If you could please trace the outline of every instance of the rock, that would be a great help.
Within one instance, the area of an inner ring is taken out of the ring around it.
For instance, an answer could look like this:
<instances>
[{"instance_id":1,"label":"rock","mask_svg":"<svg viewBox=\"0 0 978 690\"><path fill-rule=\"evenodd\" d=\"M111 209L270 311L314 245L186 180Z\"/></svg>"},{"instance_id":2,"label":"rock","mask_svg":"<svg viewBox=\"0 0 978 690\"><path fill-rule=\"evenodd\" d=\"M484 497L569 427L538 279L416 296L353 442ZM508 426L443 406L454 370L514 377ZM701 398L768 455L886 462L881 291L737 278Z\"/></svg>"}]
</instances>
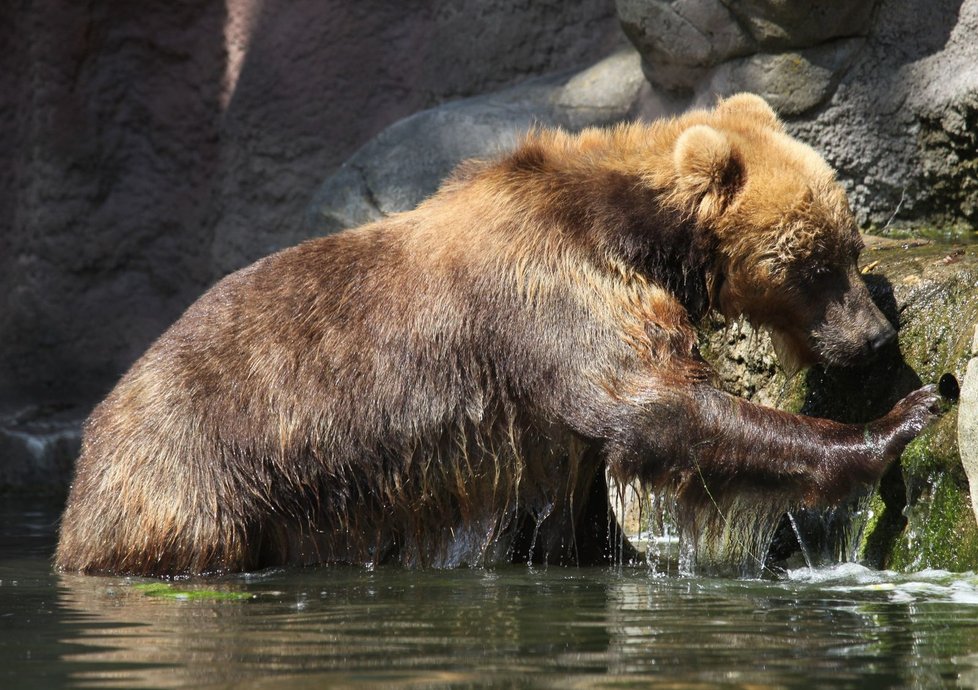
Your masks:
<instances>
[{"instance_id":1,"label":"rock","mask_svg":"<svg viewBox=\"0 0 978 690\"><path fill-rule=\"evenodd\" d=\"M137 9L124 3L72 4L45 1L5 4L0 30L0 169L3 176L0 209L0 416L30 406L53 404L91 405L160 331L204 287L208 276L206 207L214 190L213 167L218 155L219 93L224 75L224 48L220 36L224 11L221 4L180 3Z\"/></svg>"},{"instance_id":2,"label":"rock","mask_svg":"<svg viewBox=\"0 0 978 690\"><path fill-rule=\"evenodd\" d=\"M608 54L620 41L612 6L605 0L588 0L570 4L549 0L441 0L419 3L329 0L273 0L263 2L222 119L220 162L216 175L220 184L209 255L215 279L286 245L301 233L309 202L326 176L387 127L425 108L494 91L543 75L584 65ZM250 0L235 0L231 8L255 6Z\"/></svg>"},{"instance_id":3,"label":"rock","mask_svg":"<svg viewBox=\"0 0 978 690\"><path fill-rule=\"evenodd\" d=\"M625 33L643 56L646 74L653 85L669 90L688 90L689 86L702 80L710 68L726 60L753 53L753 40L734 19L726 4L718 0L680 0L676 3L665 0L616 0L618 15Z\"/></svg>"},{"instance_id":4,"label":"rock","mask_svg":"<svg viewBox=\"0 0 978 690\"><path fill-rule=\"evenodd\" d=\"M435 190L461 160L490 156L515 146L520 136L534 126L557 125L572 129L614 123L635 115L643 105L642 96L647 88L642 75L639 56L634 50L625 49L584 70L537 79L500 92L448 104L418 113L389 127L363 147L324 182L312 201L306 226L300 235L282 236L287 245L308 236L322 234L357 225L397 211L411 209Z\"/></svg>"},{"instance_id":5,"label":"rock","mask_svg":"<svg viewBox=\"0 0 978 690\"><path fill-rule=\"evenodd\" d=\"M81 421L70 416L39 409L31 409L5 419L0 419L0 494L8 492L62 495L66 489L73 465L80 448L81 438Z\"/></svg>"},{"instance_id":6,"label":"rock","mask_svg":"<svg viewBox=\"0 0 978 690\"><path fill-rule=\"evenodd\" d=\"M976 326L970 349L971 358L967 364L960 388L960 401L958 411L957 439L962 465L969 482L971 503L977 520L978 518L978 326Z\"/></svg>"},{"instance_id":7,"label":"rock","mask_svg":"<svg viewBox=\"0 0 978 690\"><path fill-rule=\"evenodd\" d=\"M758 67L777 59L777 52L796 53L844 39L867 35L874 2L852 3L839 0L828 2L785 2L777 0L756 0L733 3L719 0L615 0L623 30L644 56L647 74L652 84L667 90L692 92L703 90L703 84L709 84L711 69L730 61L751 56L757 59L748 61ZM848 62L836 59L820 65L836 77ZM750 69L737 82L739 90L764 91L756 88L744 88L755 80ZM790 88L782 92L782 99L790 93Z\"/></svg>"},{"instance_id":8,"label":"rock","mask_svg":"<svg viewBox=\"0 0 978 690\"><path fill-rule=\"evenodd\" d=\"M769 51L788 49L817 45L840 38L866 35L871 29L870 22L874 11L879 2L875 0L857 3L847 2L843 0L807 0L788 2L781 0L743 0L733 3L728 0L726 4L737 23L744 27L760 50Z\"/></svg>"},{"instance_id":9,"label":"rock","mask_svg":"<svg viewBox=\"0 0 978 690\"><path fill-rule=\"evenodd\" d=\"M727 94L746 90L763 96L782 117L788 117L809 111L829 99L833 93L845 69L865 42L862 38L845 38L795 52L765 53L731 60L717 67L710 76L705 90L718 94Z\"/></svg>"},{"instance_id":10,"label":"rock","mask_svg":"<svg viewBox=\"0 0 978 690\"><path fill-rule=\"evenodd\" d=\"M712 104L716 97L747 90L764 95L788 120L788 131L814 146L838 169L861 226L889 231L932 225L956 237L972 235L978 224L978 0L880 0L863 3L763 0L734 3L716 0L616 0L624 32L642 53L647 77L654 86L671 94L673 108Z\"/></svg>"}]
</instances>

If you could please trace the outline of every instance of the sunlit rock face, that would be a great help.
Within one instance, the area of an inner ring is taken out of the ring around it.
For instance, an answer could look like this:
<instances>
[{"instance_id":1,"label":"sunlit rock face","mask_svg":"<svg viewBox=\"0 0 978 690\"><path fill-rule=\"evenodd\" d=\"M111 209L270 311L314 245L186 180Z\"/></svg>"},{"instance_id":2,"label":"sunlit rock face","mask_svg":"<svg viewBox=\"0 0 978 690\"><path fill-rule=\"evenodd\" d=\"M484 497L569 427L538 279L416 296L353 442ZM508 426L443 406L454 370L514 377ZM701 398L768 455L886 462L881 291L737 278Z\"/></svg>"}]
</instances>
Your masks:
<instances>
[{"instance_id":1,"label":"sunlit rock face","mask_svg":"<svg viewBox=\"0 0 978 690\"><path fill-rule=\"evenodd\" d=\"M854 3L844 1L787 3L764 0L732 3L719 0L617 0L616 4L624 31L643 54L647 76L653 85L672 92L700 92L708 90L749 90L762 94L786 117L814 108L828 97L870 32L874 2Z\"/></svg>"}]
</instances>

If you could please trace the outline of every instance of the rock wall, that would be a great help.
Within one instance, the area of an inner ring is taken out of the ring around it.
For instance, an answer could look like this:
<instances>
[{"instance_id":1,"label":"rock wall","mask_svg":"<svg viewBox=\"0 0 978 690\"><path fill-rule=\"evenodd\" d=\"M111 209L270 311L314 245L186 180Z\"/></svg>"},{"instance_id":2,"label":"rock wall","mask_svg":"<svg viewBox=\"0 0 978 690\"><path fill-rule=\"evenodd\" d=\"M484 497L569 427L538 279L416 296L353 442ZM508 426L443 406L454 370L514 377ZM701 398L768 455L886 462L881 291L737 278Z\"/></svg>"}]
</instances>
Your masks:
<instances>
[{"instance_id":1,"label":"rock wall","mask_svg":"<svg viewBox=\"0 0 978 690\"><path fill-rule=\"evenodd\" d=\"M7 412L29 406L90 403L121 370L205 284L211 271L206 255L207 212L214 190L220 91L223 77L222 12L216 4L168 3L154 7L115 2L72 4L40 0L4 13L0 80L0 170L4 176L0 210L3 244L0 254L0 410Z\"/></svg>"},{"instance_id":2,"label":"rock wall","mask_svg":"<svg viewBox=\"0 0 978 690\"><path fill-rule=\"evenodd\" d=\"M294 241L303 224L311 195L331 171L387 126L418 111L447 101L481 95L540 75L591 62L609 52L621 39L611 0L587 0L583 2L496 0L413 0L406 2L319 0L263 2L259 15L242 32L239 65L230 70L233 85L223 118L219 172L221 202L214 219L211 252L215 276L223 275ZM251 0L236 0L231 4L250 4Z\"/></svg>"}]
</instances>

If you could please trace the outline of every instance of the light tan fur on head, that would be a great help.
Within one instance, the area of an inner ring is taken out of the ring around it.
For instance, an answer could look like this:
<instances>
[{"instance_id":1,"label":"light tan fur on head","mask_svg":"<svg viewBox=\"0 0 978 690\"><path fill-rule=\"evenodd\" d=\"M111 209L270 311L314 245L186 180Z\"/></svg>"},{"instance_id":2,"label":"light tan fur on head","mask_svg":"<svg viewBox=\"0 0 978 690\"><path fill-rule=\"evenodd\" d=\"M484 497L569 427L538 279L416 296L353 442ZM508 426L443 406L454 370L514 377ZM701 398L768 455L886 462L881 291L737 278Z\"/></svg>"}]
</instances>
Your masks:
<instances>
[{"instance_id":1,"label":"light tan fur on head","mask_svg":"<svg viewBox=\"0 0 978 690\"><path fill-rule=\"evenodd\" d=\"M699 218L710 225L718 238L720 251L727 263L726 269L737 273L728 277L769 285L794 264L811 260L845 245L854 234L854 224L843 192L836 181L834 172L816 151L786 134L772 109L759 97L749 94L738 94L720 102L712 114L710 125L693 124L678 137L674 149L677 173L680 179L696 169L680 160L697 160L689 144L694 144L714 160L718 158L715 152L723 150L728 182L726 205L710 214L697 213ZM702 175L696 173L689 185L701 185ZM708 129L711 133L708 143L702 132ZM739 166L738 177L729 169L734 166Z\"/></svg>"},{"instance_id":2,"label":"light tan fur on head","mask_svg":"<svg viewBox=\"0 0 978 690\"><path fill-rule=\"evenodd\" d=\"M678 174L681 191L700 199L697 215L701 220L708 221L721 214L726 193L733 184L737 166L730 140L712 127L702 124L695 124L684 131L677 139L673 153L673 162Z\"/></svg>"},{"instance_id":3,"label":"light tan fur on head","mask_svg":"<svg viewBox=\"0 0 978 690\"><path fill-rule=\"evenodd\" d=\"M713 111L693 111L664 124L651 137L668 147L672 160L650 157L648 180L652 186L665 190L665 198L681 213L694 219L715 240L715 252L706 277L711 306L730 319L745 317L755 325L771 330L785 369L791 371L818 358L845 362L887 327L853 270L862 244L844 192L827 162L811 147L789 136L772 108L760 97L744 93L720 100ZM850 300L858 292L867 325L853 328L854 335L846 340L836 331L827 336L836 344L827 349L818 345L826 327L824 314L831 300ZM836 276L834 288L812 282L824 275ZM845 295L827 296L834 290L848 290Z\"/></svg>"},{"instance_id":4,"label":"light tan fur on head","mask_svg":"<svg viewBox=\"0 0 978 690\"><path fill-rule=\"evenodd\" d=\"M714 113L719 117L732 116L744 119L751 119L758 123L776 130L783 132L783 125L774 111L764 99L754 94L742 92L718 101Z\"/></svg>"}]
</instances>

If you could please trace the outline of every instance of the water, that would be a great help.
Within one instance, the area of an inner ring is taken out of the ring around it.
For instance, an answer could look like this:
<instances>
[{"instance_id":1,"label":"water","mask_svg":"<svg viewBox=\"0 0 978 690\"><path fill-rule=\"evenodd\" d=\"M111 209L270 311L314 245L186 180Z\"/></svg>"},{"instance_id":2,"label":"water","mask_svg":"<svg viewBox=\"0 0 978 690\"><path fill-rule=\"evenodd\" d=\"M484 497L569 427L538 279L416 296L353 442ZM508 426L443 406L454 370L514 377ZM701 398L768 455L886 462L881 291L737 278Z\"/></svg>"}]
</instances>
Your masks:
<instances>
[{"instance_id":1,"label":"water","mask_svg":"<svg viewBox=\"0 0 978 690\"><path fill-rule=\"evenodd\" d=\"M752 580L658 575L645 567L598 569L504 567L493 570L421 571L327 567L273 571L206 582L181 582L165 585L142 579L57 576L49 568L57 506L40 507L6 498L0 504L0 688L86 687L301 688L338 687L457 687L884 688L978 687L978 576L931 571L907 575L876 572L853 564L791 570L782 579Z\"/></svg>"}]
</instances>

